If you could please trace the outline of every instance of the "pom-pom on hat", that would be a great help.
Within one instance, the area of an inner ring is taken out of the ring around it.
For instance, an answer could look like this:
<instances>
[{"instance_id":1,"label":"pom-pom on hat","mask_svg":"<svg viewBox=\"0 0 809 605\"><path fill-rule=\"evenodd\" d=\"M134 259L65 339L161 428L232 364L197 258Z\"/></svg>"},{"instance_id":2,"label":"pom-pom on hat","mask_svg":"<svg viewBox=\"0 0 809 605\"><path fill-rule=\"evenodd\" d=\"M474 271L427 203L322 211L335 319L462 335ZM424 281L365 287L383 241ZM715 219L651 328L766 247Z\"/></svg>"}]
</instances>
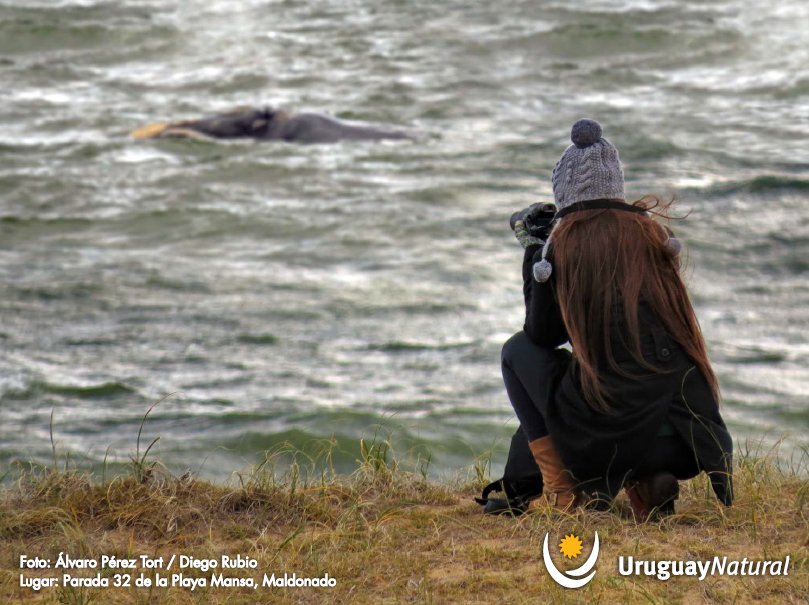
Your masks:
<instances>
[{"instance_id":1,"label":"pom-pom on hat","mask_svg":"<svg viewBox=\"0 0 809 605\"><path fill-rule=\"evenodd\" d=\"M581 119L575 123L571 131L571 141L578 147L583 149L592 145L602 138L602 130L600 125L593 120L587 119Z\"/></svg>"}]
</instances>

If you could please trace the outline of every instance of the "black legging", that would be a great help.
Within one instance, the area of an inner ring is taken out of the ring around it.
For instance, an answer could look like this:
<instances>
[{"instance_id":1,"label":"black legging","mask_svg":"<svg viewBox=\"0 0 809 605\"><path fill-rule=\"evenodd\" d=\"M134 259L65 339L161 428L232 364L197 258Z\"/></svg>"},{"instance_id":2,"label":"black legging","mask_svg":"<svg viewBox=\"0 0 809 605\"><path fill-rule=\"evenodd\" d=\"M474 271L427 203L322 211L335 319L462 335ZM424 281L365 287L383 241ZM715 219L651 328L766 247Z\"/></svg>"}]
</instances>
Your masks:
<instances>
[{"instance_id":1,"label":"black legging","mask_svg":"<svg viewBox=\"0 0 809 605\"><path fill-rule=\"evenodd\" d=\"M508 395L518 419L529 442L545 436L549 434L543 417L538 407L539 403L544 403L553 395L550 390L558 376L565 372L570 362L571 354L565 349L551 349L534 344L524 332L519 332L510 338L503 347L501 359L502 373Z\"/></svg>"},{"instance_id":2,"label":"black legging","mask_svg":"<svg viewBox=\"0 0 809 605\"><path fill-rule=\"evenodd\" d=\"M551 349L534 344L524 332L519 332L510 338L503 347L501 361L503 378L511 404L529 442L547 436L549 432L538 404L544 404L553 394L552 389L570 364L571 353L563 349ZM693 449L678 435L657 437L653 447L645 454L630 476L638 478L665 471L670 472L678 479L683 480L696 476L700 471Z\"/></svg>"}]
</instances>

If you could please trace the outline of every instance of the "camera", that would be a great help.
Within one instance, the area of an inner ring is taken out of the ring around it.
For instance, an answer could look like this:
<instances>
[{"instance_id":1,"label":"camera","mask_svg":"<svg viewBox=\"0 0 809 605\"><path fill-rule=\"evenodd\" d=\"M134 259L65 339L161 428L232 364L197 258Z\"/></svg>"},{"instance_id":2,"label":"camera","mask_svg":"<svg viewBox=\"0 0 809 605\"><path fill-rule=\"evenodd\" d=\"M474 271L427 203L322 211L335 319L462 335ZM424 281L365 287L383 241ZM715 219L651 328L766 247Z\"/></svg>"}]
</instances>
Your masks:
<instances>
[{"instance_id":1,"label":"camera","mask_svg":"<svg viewBox=\"0 0 809 605\"><path fill-rule=\"evenodd\" d=\"M531 236L536 237L543 240L547 239L547 231L552 222L557 210L555 204L545 203L534 203L529 207L517 212L513 213L510 219L510 226L513 231L515 229L517 221L521 220L524 222L526 229Z\"/></svg>"}]
</instances>

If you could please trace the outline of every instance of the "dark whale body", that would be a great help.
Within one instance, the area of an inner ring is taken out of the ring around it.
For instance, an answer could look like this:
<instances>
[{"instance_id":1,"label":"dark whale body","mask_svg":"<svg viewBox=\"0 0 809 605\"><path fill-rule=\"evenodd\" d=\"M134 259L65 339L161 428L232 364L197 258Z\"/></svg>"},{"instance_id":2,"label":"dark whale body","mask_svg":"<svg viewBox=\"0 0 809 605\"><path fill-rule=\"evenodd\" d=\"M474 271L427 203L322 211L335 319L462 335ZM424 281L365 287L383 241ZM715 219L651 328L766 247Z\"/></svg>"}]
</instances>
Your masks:
<instances>
[{"instance_id":1,"label":"dark whale body","mask_svg":"<svg viewBox=\"0 0 809 605\"><path fill-rule=\"evenodd\" d=\"M372 126L349 124L323 115L311 113L291 114L284 111L270 108L238 108L198 120L190 120L173 123L164 123L147 126L134 131L131 135L137 138L207 138L226 139L247 138L259 140L277 140L302 143L332 143L340 141L365 141L398 140L411 139L406 133Z\"/></svg>"}]
</instances>

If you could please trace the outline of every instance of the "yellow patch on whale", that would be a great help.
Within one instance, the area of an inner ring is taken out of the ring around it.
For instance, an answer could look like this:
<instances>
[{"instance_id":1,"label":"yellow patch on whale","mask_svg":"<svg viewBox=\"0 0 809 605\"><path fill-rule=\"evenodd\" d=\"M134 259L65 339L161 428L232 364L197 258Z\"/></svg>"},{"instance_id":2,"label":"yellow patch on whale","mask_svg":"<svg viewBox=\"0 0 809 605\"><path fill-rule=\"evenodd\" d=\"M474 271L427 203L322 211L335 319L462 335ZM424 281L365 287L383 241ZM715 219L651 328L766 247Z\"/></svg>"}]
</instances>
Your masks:
<instances>
[{"instance_id":1,"label":"yellow patch on whale","mask_svg":"<svg viewBox=\"0 0 809 605\"><path fill-rule=\"evenodd\" d=\"M164 122L145 126L134 131L129 135L135 138L188 138L208 140L212 138L185 125L193 124L192 120L183 122L175 123Z\"/></svg>"},{"instance_id":2,"label":"yellow patch on whale","mask_svg":"<svg viewBox=\"0 0 809 605\"><path fill-rule=\"evenodd\" d=\"M162 122L142 127L135 130L130 133L130 136L134 138L152 138L159 135L168 128L171 124L167 122Z\"/></svg>"},{"instance_id":3,"label":"yellow patch on whale","mask_svg":"<svg viewBox=\"0 0 809 605\"><path fill-rule=\"evenodd\" d=\"M171 126L163 130L159 135L162 138L188 138L206 140L211 140L211 137L189 128L177 127Z\"/></svg>"}]
</instances>

